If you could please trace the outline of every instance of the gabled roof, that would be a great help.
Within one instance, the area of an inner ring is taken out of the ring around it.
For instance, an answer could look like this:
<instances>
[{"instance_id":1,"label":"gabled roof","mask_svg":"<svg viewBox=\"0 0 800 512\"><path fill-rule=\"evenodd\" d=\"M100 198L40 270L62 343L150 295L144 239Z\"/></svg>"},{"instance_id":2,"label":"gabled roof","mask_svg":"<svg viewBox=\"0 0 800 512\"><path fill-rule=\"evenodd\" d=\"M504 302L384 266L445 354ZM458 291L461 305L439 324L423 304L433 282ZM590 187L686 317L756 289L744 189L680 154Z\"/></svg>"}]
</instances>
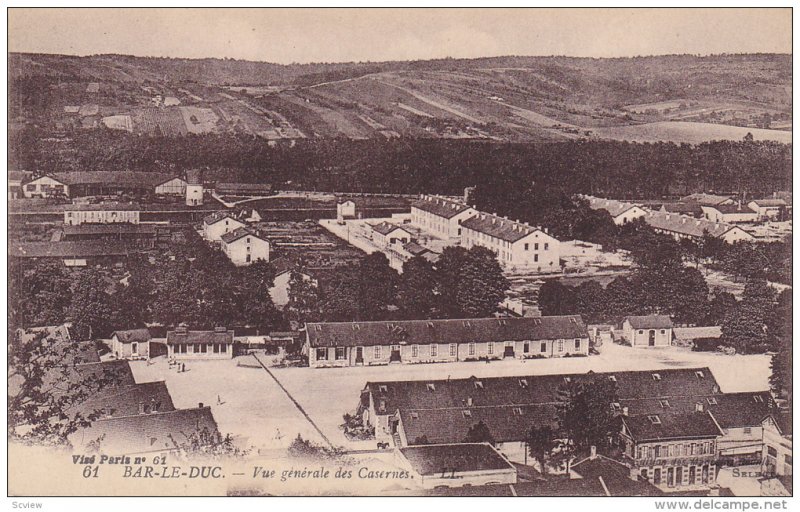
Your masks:
<instances>
[{"instance_id":1,"label":"gabled roof","mask_svg":"<svg viewBox=\"0 0 800 512\"><path fill-rule=\"evenodd\" d=\"M673 326L671 319L668 315L645 315L643 316L629 316L625 318L630 324L633 329L665 329L672 328Z\"/></svg>"},{"instance_id":2,"label":"gabled roof","mask_svg":"<svg viewBox=\"0 0 800 512\"><path fill-rule=\"evenodd\" d=\"M675 338L679 340L692 340L702 338L720 338L722 333L721 326L703 326L701 327L674 327L673 330Z\"/></svg>"},{"instance_id":3,"label":"gabled roof","mask_svg":"<svg viewBox=\"0 0 800 512\"><path fill-rule=\"evenodd\" d=\"M793 419L791 411L782 410L771 413L768 417L774 421L779 431L782 436L791 438L793 434Z\"/></svg>"},{"instance_id":4,"label":"gabled roof","mask_svg":"<svg viewBox=\"0 0 800 512\"><path fill-rule=\"evenodd\" d=\"M368 382L364 391L371 395L376 407L382 404L388 415L398 410L451 409L458 411L471 399L473 408L553 405L559 401L559 388L568 382L580 383L597 379L613 379L616 383L619 400L637 400L651 398L708 396L719 394L719 386L710 370L706 367L696 368L662 369L649 371L626 371L616 372L540 375L505 377L400 381ZM433 442L452 442L449 440L429 440ZM505 418L513 412L509 409Z\"/></svg>"},{"instance_id":5,"label":"gabled roof","mask_svg":"<svg viewBox=\"0 0 800 512\"><path fill-rule=\"evenodd\" d=\"M430 250L414 241L404 243L403 247L405 250L414 256L416 256L431 252Z\"/></svg>"},{"instance_id":6,"label":"gabled roof","mask_svg":"<svg viewBox=\"0 0 800 512\"><path fill-rule=\"evenodd\" d=\"M788 204L784 199L778 198L776 199L756 199L750 202L754 203L760 207L776 207L785 206Z\"/></svg>"},{"instance_id":7,"label":"gabled roof","mask_svg":"<svg viewBox=\"0 0 800 512\"><path fill-rule=\"evenodd\" d=\"M494 215L480 213L470 218L465 220L460 224L465 228L470 229L503 240L513 243L533 234L541 234L547 239L552 238L540 229L532 227L526 224L516 222Z\"/></svg>"},{"instance_id":8,"label":"gabled roof","mask_svg":"<svg viewBox=\"0 0 800 512\"><path fill-rule=\"evenodd\" d=\"M756 215L756 212L746 205L739 206L738 204L720 204L716 205L705 205L701 207L704 208L713 209L723 214L747 214Z\"/></svg>"},{"instance_id":9,"label":"gabled roof","mask_svg":"<svg viewBox=\"0 0 800 512\"><path fill-rule=\"evenodd\" d=\"M764 417L773 409L774 405L769 392L765 391L759 392L725 393L719 393L707 395L694 395L688 394L683 396L661 397L627 400L620 400L620 406L628 408L630 416L635 416L668 413L690 413L698 410L698 405L703 410L711 412L721 428L736 428L755 427L760 425Z\"/></svg>"},{"instance_id":10,"label":"gabled roof","mask_svg":"<svg viewBox=\"0 0 800 512\"><path fill-rule=\"evenodd\" d=\"M106 387L91 395L86 400L75 407L73 411L82 413L84 416L95 413L100 413L100 418L140 415L140 406L146 413L157 412L166 412L176 410L166 385L163 381L145 383Z\"/></svg>"},{"instance_id":11,"label":"gabled roof","mask_svg":"<svg viewBox=\"0 0 800 512\"><path fill-rule=\"evenodd\" d=\"M217 223L227 218L232 220L242 225L245 225L236 218L234 212L224 211L219 211L208 215L204 217L203 222L207 225L212 225Z\"/></svg>"},{"instance_id":12,"label":"gabled roof","mask_svg":"<svg viewBox=\"0 0 800 512\"><path fill-rule=\"evenodd\" d=\"M372 226L373 230L383 235L387 235L394 231L398 229L404 232L408 233L406 230L394 224L384 221L379 223Z\"/></svg>"},{"instance_id":13,"label":"gabled roof","mask_svg":"<svg viewBox=\"0 0 800 512\"><path fill-rule=\"evenodd\" d=\"M271 193L272 189L272 184L245 183L218 183L214 186L217 193L244 193L248 194Z\"/></svg>"},{"instance_id":14,"label":"gabled roof","mask_svg":"<svg viewBox=\"0 0 800 512\"><path fill-rule=\"evenodd\" d=\"M686 202L696 202L702 205L711 206L717 205L723 202L730 200L733 196L716 195L712 194L702 193L695 193L681 198L681 201Z\"/></svg>"},{"instance_id":15,"label":"gabled roof","mask_svg":"<svg viewBox=\"0 0 800 512\"><path fill-rule=\"evenodd\" d=\"M414 471L420 475L425 476L447 473L463 473L481 471L505 470L511 472L516 472L515 468L495 449L487 443L469 443L465 444L439 444L412 446L399 448L399 452L409 463Z\"/></svg>"},{"instance_id":16,"label":"gabled roof","mask_svg":"<svg viewBox=\"0 0 800 512\"><path fill-rule=\"evenodd\" d=\"M147 414L142 414L97 420L90 427L71 436L71 440L74 446L82 446L99 440L100 452L110 455L130 454L167 451L190 445L195 438L201 444L218 441L220 434L210 408L206 407L194 409L185 409Z\"/></svg>"},{"instance_id":17,"label":"gabled roof","mask_svg":"<svg viewBox=\"0 0 800 512\"><path fill-rule=\"evenodd\" d=\"M157 232L157 228L153 225L141 224L119 223L115 222L113 223L97 224L85 223L74 225L66 225L61 228L63 232L64 236L97 235L116 235L133 234L150 235L155 236Z\"/></svg>"},{"instance_id":18,"label":"gabled roof","mask_svg":"<svg viewBox=\"0 0 800 512\"><path fill-rule=\"evenodd\" d=\"M60 172L50 173L45 175L55 180L66 185L79 185L102 184L123 188L134 187L154 187L166 182L177 176L173 174L149 172L117 171L72 171L68 172Z\"/></svg>"},{"instance_id":19,"label":"gabled roof","mask_svg":"<svg viewBox=\"0 0 800 512\"><path fill-rule=\"evenodd\" d=\"M632 209L637 207L641 209L641 205L632 203L609 199L600 198L589 196L585 196L589 203L589 207L595 210L602 209L608 211L612 217L616 217Z\"/></svg>"},{"instance_id":20,"label":"gabled roof","mask_svg":"<svg viewBox=\"0 0 800 512\"><path fill-rule=\"evenodd\" d=\"M433 214L437 216L449 219L454 217L461 213L471 209L467 204L438 196L423 196L421 199L412 203L412 208L416 208Z\"/></svg>"},{"instance_id":21,"label":"gabled roof","mask_svg":"<svg viewBox=\"0 0 800 512\"><path fill-rule=\"evenodd\" d=\"M221 236L221 240L226 244L230 244L246 236L251 236L259 239L268 242L267 238L259 234L259 232L251 228L247 227L240 227Z\"/></svg>"},{"instance_id":22,"label":"gabled roof","mask_svg":"<svg viewBox=\"0 0 800 512\"><path fill-rule=\"evenodd\" d=\"M630 478L630 468L621 462L599 455L595 459L587 458L572 465L570 469L586 480L598 481L601 477L610 496L661 496L665 493L647 480L634 480Z\"/></svg>"},{"instance_id":23,"label":"gabled roof","mask_svg":"<svg viewBox=\"0 0 800 512\"><path fill-rule=\"evenodd\" d=\"M468 319L346 322L306 323L306 329L311 347L335 346L362 346L404 344L442 344L476 342L491 342L584 338L588 336L587 328L579 315L530 318L490 318Z\"/></svg>"},{"instance_id":24,"label":"gabled roof","mask_svg":"<svg viewBox=\"0 0 800 512\"><path fill-rule=\"evenodd\" d=\"M632 439L638 442L654 441L659 440L709 438L724 435L709 411L701 412L677 413L667 413L632 416L620 416Z\"/></svg>"},{"instance_id":25,"label":"gabled roof","mask_svg":"<svg viewBox=\"0 0 800 512\"><path fill-rule=\"evenodd\" d=\"M720 237L732 229L739 229L729 224L713 222L707 220L691 218L683 215L661 212L651 212L643 218L647 224L656 229L682 234L694 237L702 237L706 230L711 236Z\"/></svg>"},{"instance_id":26,"label":"gabled roof","mask_svg":"<svg viewBox=\"0 0 800 512\"><path fill-rule=\"evenodd\" d=\"M219 343L225 343L229 344L233 343L234 330L221 331L167 331L166 344L196 344Z\"/></svg>"},{"instance_id":27,"label":"gabled roof","mask_svg":"<svg viewBox=\"0 0 800 512\"><path fill-rule=\"evenodd\" d=\"M142 342L147 342L151 340L151 335L148 329L144 328L140 329L125 330L112 332L112 337L116 336L119 341L123 343Z\"/></svg>"}]
</instances>

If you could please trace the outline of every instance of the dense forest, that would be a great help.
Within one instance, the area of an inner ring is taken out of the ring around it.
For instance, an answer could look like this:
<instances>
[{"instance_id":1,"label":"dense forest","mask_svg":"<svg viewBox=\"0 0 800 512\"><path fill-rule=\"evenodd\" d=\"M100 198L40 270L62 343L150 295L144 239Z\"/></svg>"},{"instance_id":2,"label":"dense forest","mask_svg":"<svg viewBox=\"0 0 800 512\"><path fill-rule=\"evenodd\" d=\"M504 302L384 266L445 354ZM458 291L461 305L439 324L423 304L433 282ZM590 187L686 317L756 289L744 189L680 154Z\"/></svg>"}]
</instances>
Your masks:
<instances>
[{"instance_id":1,"label":"dense forest","mask_svg":"<svg viewBox=\"0 0 800 512\"><path fill-rule=\"evenodd\" d=\"M571 194L580 193L623 199L659 198L701 191L747 192L751 197L791 188L791 145L763 141L713 142L694 146L669 143L637 143L613 141L573 141L534 144L494 143L460 140L399 139L383 140L300 140L295 143L271 145L267 141L249 136L209 135L173 138L145 137L104 130L74 134L72 138L55 140L30 127L10 134L10 169L34 170L39 173L70 170L182 171L195 167L208 169L207 178L213 180L216 172L233 173L239 180L318 190L399 193L431 193L462 194L465 187L476 186L490 203L516 201L515 195L534 183Z\"/></svg>"}]
</instances>

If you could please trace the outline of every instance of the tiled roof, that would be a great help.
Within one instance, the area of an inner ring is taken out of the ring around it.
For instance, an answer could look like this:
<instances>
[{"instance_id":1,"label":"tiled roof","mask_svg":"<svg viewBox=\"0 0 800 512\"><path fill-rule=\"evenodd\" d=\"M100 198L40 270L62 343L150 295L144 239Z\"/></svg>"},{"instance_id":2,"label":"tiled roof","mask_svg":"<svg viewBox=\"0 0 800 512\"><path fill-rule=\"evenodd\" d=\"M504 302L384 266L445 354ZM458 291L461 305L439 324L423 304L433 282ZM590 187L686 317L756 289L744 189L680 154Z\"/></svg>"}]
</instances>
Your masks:
<instances>
[{"instance_id":1,"label":"tiled roof","mask_svg":"<svg viewBox=\"0 0 800 512\"><path fill-rule=\"evenodd\" d=\"M775 422L779 430L782 435L788 437L792 437L793 433L793 419L791 411L778 411L771 414L770 416Z\"/></svg>"},{"instance_id":2,"label":"tiled roof","mask_svg":"<svg viewBox=\"0 0 800 512\"><path fill-rule=\"evenodd\" d=\"M423 196L421 199L412 203L412 207L431 213L437 216L449 219L471 208L467 204L437 196Z\"/></svg>"},{"instance_id":3,"label":"tiled roof","mask_svg":"<svg viewBox=\"0 0 800 512\"><path fill-rule=\"evenodd\" d=\"M85 416L89 414L100 413L100 418L127 416L132 416L140 414L140 404L146 413L157 412L167 412L175 410L173 402L166 385L163 381L105 387L74 408Z\"/></svg>"},{"instance_id":4,"label":"tiled roof","mask_svg":"<svg viewBox=\"0 0 800 512\"><path fill-rule=\"evenodd\" d=\"M152 225L141 224L119 223L95 224L82 223L75 225L66 225L61 228L65 236L96 235L116 235L131 234L156 235L157 231L156 227Z\"/></svg>"},{"instance_id":5,"label":"tiled roof","mask_svg":"<svg viewBox=\"0 0 800 512\"><path fill-rule=\"evenodd\" d=\"M738 428L759 426L764 417L772 410L772 400L768 391L759 392L729 393L721 393L706 395L691 395L668 397L659 397L630 400L620 400L620 405L628 408L630 416L667 413L688 413L696 411L699 404L703 410L709 410L722 428Z\"/></svg>"},{"instance_id":6,"label":"tiled roof","mask_svg":"<svg viewBox=\"0 0 800 512\"><path fill-rule=\"evenodd\" d=\"M533 318L500 318L388 321L312 323L305 324L311 347L334 346L361 346L403 344L441 344L477 342L490 342L584 338L588 336L587 329L580 316L553 316Z\"/></svg>"},{"instance_id":7,"label":"tiled roof","mask_svg":"<svg viewBox=\"0 0 800 512\"><path fill-rule=\"evenodd\" d=\"M176 410L172 411L119 417L95 421L89 428L78 432L70 438L74 446L84 446L99 439L100 451L108 455L131 454L166 451L189 445L193 439L219 438L219 432L210 407Z\"/></svg>"},{"instance_id":8,"label":"tiled roof","mask_svg":"<svg viewBox=\"0 0 800 512\"><path fill-rule=\"evenodd\" d=\"M77 258L111 256L125 256L137 252L136 246L127 244L123 242L114 242L108 241L100 242L92 240L78 240L80 241L43 242L10 242L8 246L8 253L10 257L31 258Z\"/></svg>"},{"instance_id":9,"label":"tiled roof","mask_svg":"<svg viewBox=\"0 0 800 512\"><path fill-rule=\"evenodd\" d=\"M526 224L516 222L498 216L481 213L465 220L460 224L465 228L480 232L512 243L517 241L529 235L537 232L544 234L542 230L530 226ZM549 234L544 236L549 238Z\"/></svg>"},{"instance_id":10,"label":"tiled roof","mask_svg":"<svg viewBox=\"0 0 800 512\"><path fill-rule=\"evenodd\" d=\"M384 221L379 223L372 226L373 230L383 235L387 235L393 231L397 229L405 230L391 223Z\"/></svg>"},{"instance_id":11,"label":"tiled roof","mask_svg":"<svg viewBox=\"0 0 800 512\"><path fill-rule=\"evenodd\" d=\"M217 193L228 193L232 194L243 193L271 193L272 189L272 184L242 183L218 183L214 186Z\"/></svg>"},{"instance_id":12,"label":"tiled roof","mask_svg":"<svg viewBox=\"0 0 800 512\"><path fill-rule=\"evenodd\" d=\"M723 214L748 214L755 215L756 212L746 205L739 206L738 204L720 204L712 206L703 206L706 208L713 209L718 211Z\"/></svg>"},{"instance_id":13,"label":"tiled roof","mask_svg":"<svg viewBox=\"0 0 800 512\"><path fill-rule=\"evenodd\" d=\"M219 343L225 343L229 344L233 343L234 330L228 330L226 331L185 331L187 332L171 331L167 331L166 344L196 344Z\"/></svg>"},{"instance_id":14,"label":"tiled roof","mask_svg":"<svg viewBox=\"0 0 800 512\"><path fill-rule=\"evenodd\" d=\"M665 329L672 328L673 326L671 319L668 315L646 315L644 316L628 316L626 319L634 329Z\"/></svg>"},{"instance_id":15,"label":"tiled roof","mask_svg":"<svg viewBox=\"0 0 800 512\"><path fill-rule=\"evenodd\" d=\"M720 326L706 326L702 327L674 327L673 330L675 338L679 340L692 340L702 338L720 338L722 333Z\"/></svg>"},{"instance_id":16,"label":"tiled roof","mask_svg":"<svg viewBox=\"0 0 800 512\"><path fill-rule=\"evenodd\" d=\"M610 496L661 496L665 493L648 481L630 479L630 469L623 463L599 455L593 459L587 458L572 465L570 469L585 480L599 481L601 477Z\"/></svg>"},{"instance_id":17,"label":"tiled roof","mask_svg":"<svg viewBox=\"0 0 800 512\"><path fill-rule=\"evenodd\" d=\"M695 237L702 237L706 230L711 236L718 237L726 233L735 227L725 223L718 223L700 219L696 219L682 215L652 211L642 219L653 228Z\"/></svg>"},{"instance_id":18,"label":"tiled roof","mask_svg":"<svg viewBox=\"0 0 800 512\"><path fill-rule=\"evenodd\" d=\"M516 471L508 461L488 443L470 443L466 444L441 444L423 445L399 448L399 450L403 457L408 461L415 472L423 476L446 473L457 473L492 470L501 470Z\"/></svg>"},{"instance_id":19,"label":"tiled roof","mask_svg":"<svg viewBox=\"0 0 800 512\"><path fill-rule=\"evenodd\" d=\"M431 251L425 247L421 245L416 242L411 241L404 244L403 248L412 255L417 256Z\"/></svg>"},{"instance_id":20,"label":"tiled roof","mask_svg":"<svg viewBox=\"0 0 800 512\"><path fill-rule=\"evenodd\" d=\"M731 198L733 196L728 196L718 195L703 193L695 193L681 198L681 201L686 202L696 202L702 205L709 206L717 205Z\"/></svg>"},{"instance_id":21,"label":"tiled roof","mask_svg":"<svg viewBox=\"0 0 800 512\"><path fill-rule=\"evenodd\" d=\"M371 394L377 408L382 401L386 413L391 414L398 410L460 409L466 407L471 398L473 408L489 407L554 404L560 400L558 390L565 382L583 382L598 379L613 379L616 383L620 400L631 400L648 398L709 396L719 394L719 387L709 368L695 368L666 369L651 371L634 371L504 377L402 381L368 382L365 389Z\"/></svg>"},{"instance_id":22,"label":"tiled roof","mask_svg":"<svg viewBox=\"0 0 800 512\"><path fill-rule=\"evenodd\" d=\"M52 326L34 327L17 330L20 343L28 343L33 341L36 336L43 332L46 332L45 339L51 344L51 354L63 364L69 365L100 362L98 351L95 342L90 340L86 341L73 340L69 324L63 324L58 326Z\"/></svg>"},{"instance_id":23,"label":"tiled roof","mask_svg":"<svg viewBox=\"0 0 800 512\"><path fill-rule=\"evenodd\" d=\"M64 207L65 211L139 211L142 209L140 205L136 203L114 202L103 202L99 203L77 203L66 205Z\"/></svg>"},{"instance_id":24,"label":"tiled roof","mask_svg":"<svg viewBox=\"0 0 800 512\"><path fill-rule=\"evenodd\" d=\"M148 329L144 328L142 329L136 329L119 331L115 331L111 336L116 335L118 340L123 343L140 342L147 342L151 339L151 335Z\"/></svg>"},{"instance_id":25,"label":"tiled roof","mask_svg":"<svg viewBox=\"0 0 800 512\"><path fill-rule=\"evenodd\" d=\"M595 210L602 209L608 211L612 217L616 217L635 207L641 207L640 205L611 199L608 199L586 196L589 203L589 207Z\"/></svg>"},{"instance_id":26,"label":"tiled roof","mask_svg":"<svg viewBox=\"0 0 800 512\"><path fill-rule=\"evenodd\" d=\"M662 204L659 210L668 213L687 214L693 217L700 217L702 214L702 207L699 202L690 201L688 202L670 202Z\"/></svg>"},{"instance_id":27,"label":"tiled roof","mask_svg":"<svg viewBox=\"0 0 800 512\"><path fill-rule=\"evenodd\" d=\"M208 215L204 217L203 222L207 225L211 225L216 223L227 218L231 219L240 224L244 224L235 218L234 213L226 211L219 211Z\"/></svg>"},{"instance_id":28,"label":"tiled roof","mask_svg":"<svg viewBox=\"0 0 800 512\"><path fill-rule=\"evenodd\" d=\"M760 207L773 207L786 206L787 202L783 199L758 199L751 201Z\"/></svg>"},{"instance_id":29,"label":"tiled roof","mask_svg":"<svg viewBox=\"0 0 800 512\"><path fill-rule=\"evenodd\" d=\"M622 420L626 426L632 438L638 442L660 440L714 437L724 435L708 411L701 412L648 414L635 416L622 416Z\"/></svg>"},{"instance_id":30,"label":"tiled roof","mask_svg":"<svg viewBox=\"0 0 800 512\"><path fill-rule=\"evenodd\" d=\"M122 188L133 187L154 187L172 179L177 176L172 174L149 172L115 171L73 171L69 172L61 172L51 173L47 175L57 181L66 185L76 185L105 184Z\"/></svg>"},{"instance_id":31,"label":"tiled roof","mask_svg":"<svg viewBox=\"0 0 800 512\"><path fill-rule=\"evenodd\" d=\"M268 241L265 236L260 235L258 231L248 227L240 227L236 229L221 236L221 238L224 243L229 244L234 242L248 235L259 239L264 241Z\"/></svg>"}]
</instances>

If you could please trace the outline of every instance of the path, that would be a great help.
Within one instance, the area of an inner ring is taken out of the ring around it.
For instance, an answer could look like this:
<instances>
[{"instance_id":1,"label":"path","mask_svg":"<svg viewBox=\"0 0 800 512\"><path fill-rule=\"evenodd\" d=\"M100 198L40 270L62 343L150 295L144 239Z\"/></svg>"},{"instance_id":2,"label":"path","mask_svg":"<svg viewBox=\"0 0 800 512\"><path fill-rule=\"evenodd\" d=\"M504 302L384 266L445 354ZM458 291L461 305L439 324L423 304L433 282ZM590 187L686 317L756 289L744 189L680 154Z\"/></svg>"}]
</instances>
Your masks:
<instances>
[{"instance_id":1,"label":"path","mask_svg":"<svg viewBox=\"0 0 800 512\"><path fill-rule=\"evenodd\" d=\"M332 448L336 448L333 444L306 412L303 408L269 369L259 357L258 354L253 354L253 356L267 373L271 377L309 423L317 432L326 443Z\"/></svg>"}]
</instances>

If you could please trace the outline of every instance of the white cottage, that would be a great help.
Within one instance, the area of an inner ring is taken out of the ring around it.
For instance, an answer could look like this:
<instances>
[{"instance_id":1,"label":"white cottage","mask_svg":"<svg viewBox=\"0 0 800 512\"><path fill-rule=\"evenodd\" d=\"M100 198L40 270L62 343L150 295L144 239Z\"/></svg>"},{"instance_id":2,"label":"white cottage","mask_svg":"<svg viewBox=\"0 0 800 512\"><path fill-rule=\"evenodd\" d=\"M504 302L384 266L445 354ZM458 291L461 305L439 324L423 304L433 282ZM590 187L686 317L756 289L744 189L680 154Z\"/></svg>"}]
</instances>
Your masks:
<instances>
[{"instance_id":1,"label":"white cottage","mask_svg":"<svg viewBox=\"0 0 800 512\"><path fill-rule=\"evenodd\" d=\"M207 216L203 220L203 235L206 240L214 242L220 241L224 235L240 228L246 227L245 223L235 218L233 214L226 212L216 212Z\"/></svg>"},{"instance_id":2,"label":"white cottage","mask_svg":"<svg viewBox=\"0 0 800 512\"><path fill-rule=\"evenodd\" d=\"M269 261L270 245L269 241L255 230L247 227L240 227L231 232L222 235L220 243L223 253L237 266L243 266L248 265L258 260Z\"/></svg>"}]
</instances>

